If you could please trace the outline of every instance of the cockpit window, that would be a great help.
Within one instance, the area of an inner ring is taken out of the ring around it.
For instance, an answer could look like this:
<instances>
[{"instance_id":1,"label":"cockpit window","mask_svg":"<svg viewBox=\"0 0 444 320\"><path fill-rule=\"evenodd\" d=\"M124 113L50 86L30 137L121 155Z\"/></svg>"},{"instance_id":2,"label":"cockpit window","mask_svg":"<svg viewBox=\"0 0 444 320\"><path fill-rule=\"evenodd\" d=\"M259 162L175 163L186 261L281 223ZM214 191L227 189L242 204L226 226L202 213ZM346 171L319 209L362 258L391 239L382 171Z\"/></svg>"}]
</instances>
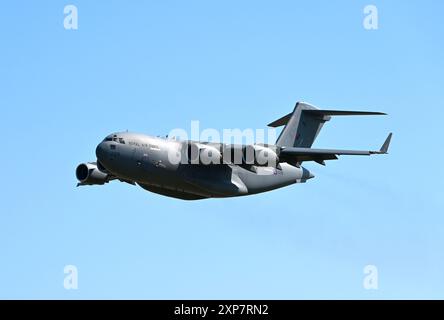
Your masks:
<instances>
[{"instance_id":1,"label":"cockpit window","mask_svg":"<svg viewBox=\"0 0 444 320\"><path fill-rule=\"evenodd\" d=\"M117 142L121 144L125 144L125 140L121 137L119 137L116 135L111 135L107 136L104 140L105 141L112 141Z\"/></svg>"}]
</instances>

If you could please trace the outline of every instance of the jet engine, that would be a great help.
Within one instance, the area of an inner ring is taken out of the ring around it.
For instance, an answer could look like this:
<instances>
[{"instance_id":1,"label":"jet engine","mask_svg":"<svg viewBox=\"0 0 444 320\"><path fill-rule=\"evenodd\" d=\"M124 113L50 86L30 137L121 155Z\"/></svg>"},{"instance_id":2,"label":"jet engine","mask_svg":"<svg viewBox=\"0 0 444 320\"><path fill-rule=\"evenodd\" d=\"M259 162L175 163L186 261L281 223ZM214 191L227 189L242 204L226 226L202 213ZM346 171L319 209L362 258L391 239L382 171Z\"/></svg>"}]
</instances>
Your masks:
<instances>
[{"instance_id":1,"label":"jet engine","mask_svg":"<svg viewBox=\"0 0 444 320\"><path fill-rule=\"evenodd\" d=\"M213 146L204 144L196 143L189 143L188 146L188 159L189 163L194 164L201 164L205 165L216 164L222 164L222 155L220 151Z\"/></svg>"},{"instance_id":2,"label":"jet engine","mask_svg":"<svg viewBox=\"0 0 444 320\"><path fill-rule=\"evenodd\" d=\"M76 176L79 182L76 186L87 185L102 185L110 181L111 179L110 175L101 168L94 162L90 162L86 163L83 163L77 166L76 171Z\"/></svg>"},{"instance_id":3,"label":"jet engine","mask_svg":"<svg viewBox=\"0 0 444 320\"><path fill-rule=\"evenodd\" d=\"M279 158L276 152L272 149L264 146L258 145L250 145L244 147L243 154L243 160L245 164L255 165L257 166L276 167L279 162Z\"/></svg>"}]
</instances>

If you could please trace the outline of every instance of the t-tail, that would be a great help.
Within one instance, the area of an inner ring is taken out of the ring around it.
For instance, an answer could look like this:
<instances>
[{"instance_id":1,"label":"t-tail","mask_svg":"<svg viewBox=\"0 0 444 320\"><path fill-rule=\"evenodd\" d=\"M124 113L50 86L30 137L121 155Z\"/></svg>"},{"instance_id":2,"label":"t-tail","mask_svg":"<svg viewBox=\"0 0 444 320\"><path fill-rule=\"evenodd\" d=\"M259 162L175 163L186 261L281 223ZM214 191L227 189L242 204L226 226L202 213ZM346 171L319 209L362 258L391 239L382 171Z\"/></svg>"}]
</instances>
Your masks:
<instances>
[{"instance_id":1,"label":"t-tail","mask_svg":"<svg viewBox=\"0 0 444 320\"><path fill-rule=\"evenodd\" d=\"M269 124L270 127L276 127L285 126L277 140L275 145L279 147L280 153L280 158L291 163L299 164L304 161L315 161L321 164L325 164L324 160L330 160L337 159L337 155L365 155L387 153L392 134L390 133L383 145L378 151L334 150L336 149L311 149L314 142L325 122L329 121L332 116L361 115L386 115L385 113L379 112L357 111L327 110L323 110L319 109L314 106L304 102L298 102L292 112Z\"/></svg>"}]
</instances>

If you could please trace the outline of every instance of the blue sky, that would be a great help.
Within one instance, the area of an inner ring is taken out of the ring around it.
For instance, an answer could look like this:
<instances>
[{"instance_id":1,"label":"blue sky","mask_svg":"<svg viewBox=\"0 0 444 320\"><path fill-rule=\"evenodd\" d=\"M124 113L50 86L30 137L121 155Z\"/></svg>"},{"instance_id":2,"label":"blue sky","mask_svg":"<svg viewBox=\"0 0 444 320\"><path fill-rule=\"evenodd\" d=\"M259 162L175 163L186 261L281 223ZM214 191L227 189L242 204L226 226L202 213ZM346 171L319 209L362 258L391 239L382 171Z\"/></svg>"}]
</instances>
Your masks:
<instances>
[{"instance_id":1,"label":"blue sky","mask_svg":"<svg viewBox=\"0 0 444 320\"><path fill-rule=\"evenodd\" d=\"M39 2L17 1L0 4L0 95L2 138L0 213L0 298L59 298L212 299L385 298L444 298L444 265L442 137L444 86L443 2L437 1L343 1L332 2L260 1L48 1ZM385 111L389 117L335 118L325 126L314 146L319 148L378 149L389 131L395 132L389 156L344 157L323 167L311 162L305 166L317 176L309 182L250 197L186 202L148 193L139 188L116 182L105 186L75 188L75 166L81 162L95 160L95 145L110 132L128 130L155 135L167 133L173 128L189 128L191 120L198 120L203 128L266 128L266 124L291 111L298 99L326 108ZM363 29L363 9L368 3L378 6L379 30ZM78 7L79 30L63 29L63 7L69 3ZM63 267L70 264L78 266L78 290L63 289ZM364 267L370 264L378 267L378 290L363 289Z\"/></svg>"}]
</instances>

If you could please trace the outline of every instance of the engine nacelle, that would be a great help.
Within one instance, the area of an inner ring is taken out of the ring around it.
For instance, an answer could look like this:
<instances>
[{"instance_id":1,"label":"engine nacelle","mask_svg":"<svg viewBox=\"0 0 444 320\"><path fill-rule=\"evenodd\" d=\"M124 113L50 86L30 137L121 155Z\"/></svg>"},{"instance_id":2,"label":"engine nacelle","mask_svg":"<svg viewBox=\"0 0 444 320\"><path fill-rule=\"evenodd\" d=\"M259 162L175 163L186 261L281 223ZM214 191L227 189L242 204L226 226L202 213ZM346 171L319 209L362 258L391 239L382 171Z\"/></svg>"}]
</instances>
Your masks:
<instances>
[{"instance_id":1,"label":"engine nacelle","mask_svg":"<svg viewBox=\"0 0 444 320\"><path fill-rule=\"evenodd\" d=\"M201 164L205 165L216 164L222 164L222 155L220 151L216 148L210 145L203 144L197 143L190 143L188 146L188 162L192 164Z\"/></svg>"},{"instance_id":2,"label":"engine nacelle","mask_svg":"<svg viewBox=\"0 0 444 320\"><path fill-rule=\"evenodd\" d=\"M223 146L222 151L211 145L196 143L190 143L188 146L188 163L195 164L211 165L212 164L221 164L225 162L229 162L238 165L251 165L271 167L276 167L279 162L279 157L274 149L260 145L249 145L242 148L233 148L230 146Z\"/></svg>"},{"instance_id":3,"label":"engine nacelle","mask_svg":"<svg viewBox=\"0 0 444 320\"><path fill-rule=\"evenodd\" d=\"M245 147L243 151L244 155L243 156L245 164L270 167L276 167L279 162L279 158L275 150L264 146L258 145L250 145Z\"/></svg>"},{"instance_id":4,"label":"engine nacelle","mask_svg":"<svg viewBox=\"0 0 444 320\"><path fill-rule=\"evenodd\" d=\"M77 186L84 185L102 185L109 182L110 178L109 174L99 169L96 163L89 162L87 163L83 163L77 166L76 171L76 176L79 181Z\"/></svg>"}]
</instances>

